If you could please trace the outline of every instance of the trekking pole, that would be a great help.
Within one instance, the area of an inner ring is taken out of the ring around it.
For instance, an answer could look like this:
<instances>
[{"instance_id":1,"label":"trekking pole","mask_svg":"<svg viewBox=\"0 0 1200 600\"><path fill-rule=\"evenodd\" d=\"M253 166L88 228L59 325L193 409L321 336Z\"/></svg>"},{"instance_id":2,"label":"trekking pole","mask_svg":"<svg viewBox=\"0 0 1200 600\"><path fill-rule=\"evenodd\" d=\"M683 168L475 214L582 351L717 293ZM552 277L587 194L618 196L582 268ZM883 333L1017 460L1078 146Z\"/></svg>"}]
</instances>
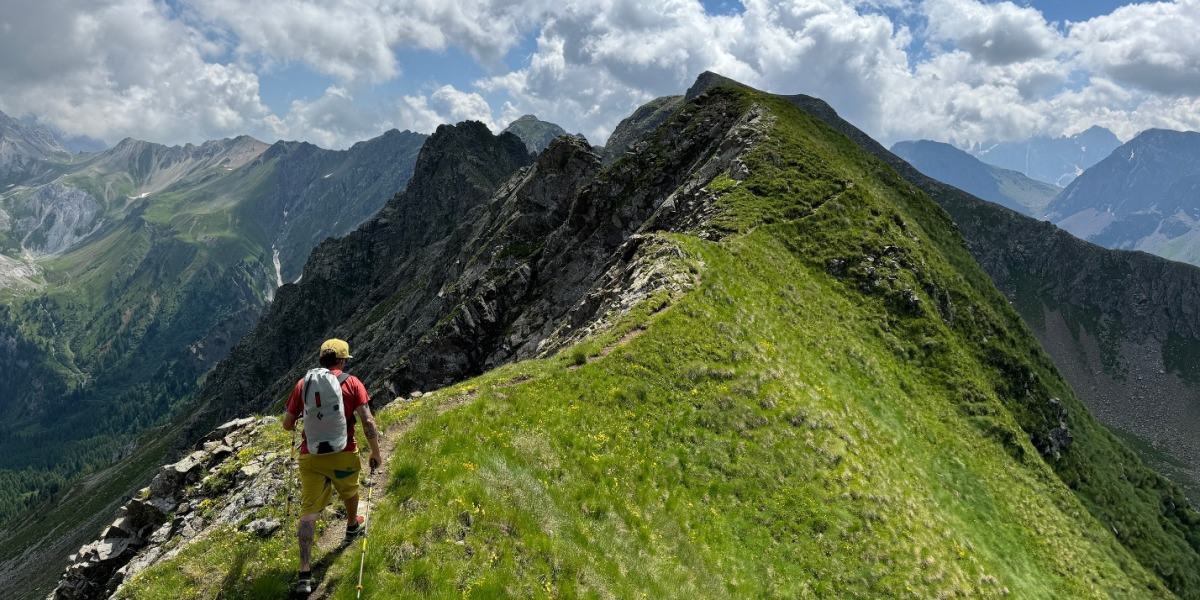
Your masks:
<instances>
[{"instance_id":1,"label":"trekking pole","mask_svg":"<svg viewBox=\"0 0 1200 600\"><path fill-rule=\"evenodd\" d=\"M368 529L370 525L369 513L370 509L371 498L373 490L373 483L374 469L372 469L367 481L366 485L368 492L364 514L364 519L362 537L362 546L360 560L360 568L357 587L356 599L361 598L363 587L362 583L368 539Z\"/></svg>"}]
</instances>

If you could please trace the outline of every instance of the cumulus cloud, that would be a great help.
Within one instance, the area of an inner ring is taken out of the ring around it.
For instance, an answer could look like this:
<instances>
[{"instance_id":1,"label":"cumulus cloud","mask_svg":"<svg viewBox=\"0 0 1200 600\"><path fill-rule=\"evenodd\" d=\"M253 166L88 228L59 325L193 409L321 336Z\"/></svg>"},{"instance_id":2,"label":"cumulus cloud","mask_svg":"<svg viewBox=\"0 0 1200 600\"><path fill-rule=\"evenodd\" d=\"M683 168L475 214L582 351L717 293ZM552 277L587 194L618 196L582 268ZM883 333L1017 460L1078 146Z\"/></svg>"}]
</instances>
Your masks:
<instances>
[{"instance_id":1,"label":"cumulus cloud","mask_svg":"<svg viewBox=\"0 0 1200 600\"><path fill-rule=\"evenodd\" d=\"M444 85L428 95L414 95L404 96L399 103L397 109L399 121L415 131L431 132L440 124L472 120L481 122L497 133L502 129L493 119L491 108L487 101L477 93L463 92L449 85Z\"/></svg>"},{"instance_id":2,"label":"cumulus cloud","mask_svg":"<svg viewBox=\"0 0 1200 600\"><path fill-rule=\"evenodd\" d=\"M402 68L394 53L400 48L443 50L450 46L460 48L482 64L498 69L504 55L519 41L521 31L533 25L549 0L472 2L446 2L442 0L410 0L400 3L389 0L256 0L252 5L245 0L191 0L190 5L202 25L235 40L237 54L249 60L261 60L269 64L299 62L316 72L333 77L345 85L382 82L400 75Z\"/></svg>"},{"instance_id":3,"label":"cumulus cloud","mask_svg":"<svg viewBox=\"0 0 1200 600\"><path fill-rule=\"evenodd\" d=\"M975 0L925 0L923 10L928 21L928 34L931 41L948 42L991 65L1005 65L1041 57L1052 56L1062 40L1062 35L1049 25L1037 9L1018 6L1008 1L985 5Z\"/></svg>"},{"instance_id":4,"label":"cumulus cloud","mask_svg":"<svg viewBox=\"0 0 1200 600\"><path fill-rule=\"evenodd\" d=\"M126 136L160 140L187 138L201 131L213 136L242 133L268 112L259 101L257 75L236 65L209 62L205 57L216 50L216 45L164 14L162 5L148 0L93 2L85 0L61 0L47 3L27 3L0 16L0 55L7 57L0 65L0 109L18 115L32 113L62 130L109 140Z\"/></svg>"},{"instance_id":5,"label":"cumulus cloud","mask_svg":"<svg viewBox=\"0 0 1200 600\"><path fill-rule=\"evenodd\" d=\"M537 49L524 69L479 81L482 90L507 92L521 112L532 112L547 119L565 121L582 131L589 139L603 141L616 123L639 105L659 95L680 94L702 71L711 70L756 86L789 93L802 92L821 96L850 109L848 116L861 122L875 122L883 115L878 90L907 69L904 48L910 41L909 33L879 14L859 14L851 3L829 0L798 0L786 3L769 0L746 0L740 15L710 16L694 0L676 0L654 4L625 0L612 0L548 16L537 40Z\"/></svg>"},{"instance_id":6,"label":"cumulus cloud","mask_svg":"<svg viewBox=\"0 0 1200 600\"><path fill-rule=\"evenodd\" d=\"M1200 38L1195 33L1200 27L1200 0L1178 0L1174 2L1161 2L1131 5L1119 8L1109 15L1073 25L1070 32L1070 43L1079 53L1079 59L1083 66L1123 83L1155 93L1173 96L1200 96Z\"/></svg>"},{"instance_id":7,"label":"cumulus cloud","mask_svg":"<svg viewBox=\"0 0 1200 600\"><path fill-rule=\"evenodd\" d=\"M353 96L347 89L331 85L318 100L311 101L299 100L293 101L284 117L269 115L264 121L276 139L300 139L325 148L340 149L347 147L353 142L374 137L390 126L378 109L358 105Z\"/></svg>"}]
</instances>

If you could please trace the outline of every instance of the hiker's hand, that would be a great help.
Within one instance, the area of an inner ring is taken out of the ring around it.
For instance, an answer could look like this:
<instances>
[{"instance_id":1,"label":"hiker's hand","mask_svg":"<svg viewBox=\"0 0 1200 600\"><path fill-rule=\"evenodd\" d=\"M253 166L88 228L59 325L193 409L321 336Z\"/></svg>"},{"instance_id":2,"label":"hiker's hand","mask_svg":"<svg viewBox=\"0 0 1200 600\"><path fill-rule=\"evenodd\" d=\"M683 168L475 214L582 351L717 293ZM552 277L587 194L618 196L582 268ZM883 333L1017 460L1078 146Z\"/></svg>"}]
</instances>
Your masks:
<instances>
[{"instance_id":1,"label":"hiker's hand","mask_svg":"<svg viewBox=\"0 0 1200 600\"><path fill-rule=\"evenodd\" d=\"M369 459L369 465L372 472L376 470L380 465L382 461L381 457L379 452L372 452Z\"/></svg>"}]
</instances>

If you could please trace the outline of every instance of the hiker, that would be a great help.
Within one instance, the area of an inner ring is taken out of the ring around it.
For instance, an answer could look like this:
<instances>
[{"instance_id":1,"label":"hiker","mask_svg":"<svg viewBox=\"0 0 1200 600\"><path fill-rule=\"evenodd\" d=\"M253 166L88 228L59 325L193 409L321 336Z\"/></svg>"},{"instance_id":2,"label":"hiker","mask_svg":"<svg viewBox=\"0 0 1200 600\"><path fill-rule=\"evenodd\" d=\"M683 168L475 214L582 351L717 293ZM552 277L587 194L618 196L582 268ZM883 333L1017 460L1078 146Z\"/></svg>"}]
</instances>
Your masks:
<instances>
[{"instance_id":1,"label":"hiker","mask_svg":"<svg viewBox=\"0 0 1200 600\"><path fill-rule=\"evenodd\" d=\"M319 354L320 368L311 370L297 382L287 403L282 425L285 430L294 431L298 419L305 417L304 432L298 469L301 486L301 504L298 534L300 561L296 592L306 594L312 592L311 553L319 513L332 501L332 494L335 490L347 509L346 543L353 541L365 528L364 519L358 515L361 464L357 452L354 427L356 414L360 417L371 450L369 465L373 472L381 463L378 431L370 408L367 391L359 379L343 372L347 359L351 358L348 342L338 339L329 339L322 344ZM342 411L321 410L341 404Z\"/></svg>"}]
</instances>

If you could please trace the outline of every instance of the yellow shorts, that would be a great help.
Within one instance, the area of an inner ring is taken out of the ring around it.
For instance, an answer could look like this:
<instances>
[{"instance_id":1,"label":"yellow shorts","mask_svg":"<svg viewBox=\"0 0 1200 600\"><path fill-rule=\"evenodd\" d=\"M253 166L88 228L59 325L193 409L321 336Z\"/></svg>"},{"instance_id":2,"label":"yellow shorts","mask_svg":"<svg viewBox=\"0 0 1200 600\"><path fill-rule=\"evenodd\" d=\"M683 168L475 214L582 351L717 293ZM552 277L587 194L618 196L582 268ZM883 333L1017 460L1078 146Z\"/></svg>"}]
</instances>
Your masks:
<instances>
[{"instance_id":1,"label":"yellow shorts","mask_svg":"<svg viewBox=\"0 0 1200 600\"><path fill-rule=\"evenodd\" d=\"M344 501L357 495L360 489L359 476L361 465L357 452L338 452L333 454L316 455L308 454L300 454L298 468L302 492L300 515L317 514L332 502L332 491L336 489L339 499Z\"/></svg>"}]
</instances>

